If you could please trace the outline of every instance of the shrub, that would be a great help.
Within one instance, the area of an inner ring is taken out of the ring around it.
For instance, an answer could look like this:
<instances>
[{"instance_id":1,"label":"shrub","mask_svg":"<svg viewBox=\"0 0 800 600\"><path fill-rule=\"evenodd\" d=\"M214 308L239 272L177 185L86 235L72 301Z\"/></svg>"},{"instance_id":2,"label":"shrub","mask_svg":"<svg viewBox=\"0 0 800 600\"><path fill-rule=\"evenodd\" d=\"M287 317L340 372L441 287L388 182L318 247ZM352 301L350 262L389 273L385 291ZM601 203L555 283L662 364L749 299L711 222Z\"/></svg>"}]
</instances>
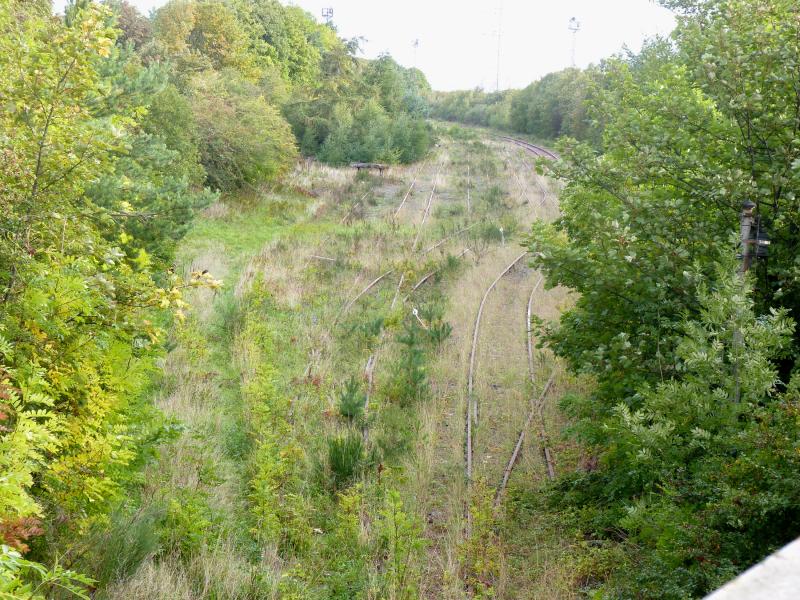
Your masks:
<instances>
[{"instance_id":1,"label":"shrub","mask_svg":"<svg viewBox=\"0 0 800 600\"><path fill-rule=\"evenodd\" d=\"M354 432L328 439L328 464L334 489L340 489L347 486L358 473L363 462L364 452L362 437Z\"/></svg>"},{"instance_id":2,"label":"shrub","mask_svg":"<svg viewBox=\"0 0 800 600\"><path fill-rule=\"evenodd\" d=\"M384 562L383 582L389 598L411 600L419 597L420 562L425 546L425 541L420 523L405 511L400 494L391 489L387 495L384 506L376 523L376 527L381 558Z\"/></svg>"},{"instance_id":3,"label":"shrub","mask_svg":"<svg viewBox=\"0 0 800 600\"><path fill-rule=\"evenodd\" d=\"M192 107L198 127L202 163L206 170L209 184L223 191L275 181L289 169L298 153L290 127L277 110L266 101L262 92L257 86L242 79L230 71L221 73L207 72L196 77L192 83Z\"/></svg>"},{"instance_id":4,"label":"shrub","mask_svg":"<svg viewBox=\"0 0 800 600\"><path fill-rule=\"evenodd\" d=\"M71 570L64 569L58 565L48 568L39 563L24 559L20 552L2 544L0 548L0 597L18 600L43 600L52 596L57 591L88 600L87 588L94 583L92 579Z\"/></svg>"},{"instance_id":5,"label":"shrub","mask_svg":"<svg viewBox=\"0 0 800 600\"><path fill-rule=\"evenodd\" d=\"M178 490L174 497L170 502L165 516L162 542L166 551L175 553L188 558L198 553L207 539L211 537L211 529L215 524L211 509L204 495L190 490Z\"/></svg>"},{"instance_id":6,"label":"shrub","mask_svg":"<svg viewBox=\"0 0 800 600\"><path fill-rule=\"evenodd\" d=\"M339 411L341 416L352 421L359 420L363 415L365 399L365 395L361 390L361 386L355 375L349 379L344 388L340 393L338 403Z\"/></svg>"},{"instance_id":7,"label":"shrub","mask_svg":"<svg viewBox=\"0 0 800 600\"><path fill-rule=\"evenodd\" d=\"M423 396L427 387L427 378L425 366L425 357L422 345L424 332L415 319L406 321L403 333L399 336L397 341L401 344L401 352L399 361L395 364L391 379L387 387L387 395L402 406L408 406Z\"/></svg>"}]
</instances>

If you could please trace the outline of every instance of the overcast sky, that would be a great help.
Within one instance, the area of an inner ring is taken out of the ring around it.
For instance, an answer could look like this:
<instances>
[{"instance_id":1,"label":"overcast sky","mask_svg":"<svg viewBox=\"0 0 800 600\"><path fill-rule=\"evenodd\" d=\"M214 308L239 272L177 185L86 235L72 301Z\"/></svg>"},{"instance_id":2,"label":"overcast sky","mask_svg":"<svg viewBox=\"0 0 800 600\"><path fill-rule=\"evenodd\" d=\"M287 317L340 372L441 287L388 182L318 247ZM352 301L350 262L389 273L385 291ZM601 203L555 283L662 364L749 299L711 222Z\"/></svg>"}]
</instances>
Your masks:
<instances>
[{"instance_id":1,"label":"overcast sky","mask_svg":"<svg viewBox=\"0 0 800 600\"><path fill-rule=\"evenodd\" d=\"M576 37L575 61L581 68L619 51L625 46L637 52L645 38L658 34L669 34L674 24L673 14L648 0L425 0L293 0L292 4L302 7L321 21L322 8L333 8L333 21L343 37L363 36L367 40L363 45L364 55L371 58L387 51L404 66L416 66L424 72L435 89L443 90L464 89L478 86L494 91L498 80L498 30L501 34L499 50L499 88L522 87L548 73L571 65L573 35L568 29L569 19L575 17L581 25ZM164 4L166 0L129 0L143 12ZM55 0L56 8L62 7L66 0ZM414 40L420 40L416 52L413 46Z\"/></svg>"}]
</instances>

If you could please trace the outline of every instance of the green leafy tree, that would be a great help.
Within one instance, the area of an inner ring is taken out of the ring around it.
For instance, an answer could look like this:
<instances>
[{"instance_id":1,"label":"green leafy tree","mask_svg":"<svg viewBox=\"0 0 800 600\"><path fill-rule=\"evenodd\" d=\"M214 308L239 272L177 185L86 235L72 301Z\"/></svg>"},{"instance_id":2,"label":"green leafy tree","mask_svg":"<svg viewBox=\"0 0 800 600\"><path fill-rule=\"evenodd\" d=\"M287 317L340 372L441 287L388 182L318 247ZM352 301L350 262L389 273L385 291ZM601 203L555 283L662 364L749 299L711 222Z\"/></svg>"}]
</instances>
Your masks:
<instances>
[{"instance_id":1,"label":"green leafy tree","mask_svg":"<svg viewBox=\"0 0 800 600\"><path fill-rule=\"evenodd\" d=\"M569 398L564 406L575 421L573 430L599 460L599 469L568 478L564 498L580 515L581 528L607 543L620 542L629 564L611 570L608 595L690 598L706 592L797 533L797 490L785 480L793 459L796 338L786 318L797 314L795 271L796 228L797 124L796 77L789 66L799 60L797 5L792 2L715 0L699 2L668 2L681 14L673 42L654 40L638 56L612 59L602 65L602 81L592 89L589 116L603 126L602 155L586 143L564 142L561 163L553 168L567 183L561 198L562 217L554 226L537 225L529 242L537 265L546 271L550 284L561 283L579 292L576 303L547 334L550 345L577 371L592 375L599 384L590 398ZM762 220L772 228L773 241L770 259L754 263L752 298L731 276L741 202L752 198ZM737 346L737 331L747 340Z\"/></svg>"},{"instance_id":2,"label":"green leafy tree","mask_svg":"<svg viewBox=\"0 0 800 600\"><path fill-rule=\"evenodd\" d=\"M189 47L196 52L208 58L215 69L232 68L244 73L249 70L251 59L248 55L248 43L246 34L235 14L225 3L213 0L200 0L194 6L193 27L188 36Z\"/></svg>"},{"instance_id":3,"label":"green leafy tree","mask_svg":"<svg viewBox=\"0 0 800 600\"><path fill-rule=\"evenodd\" d=\"M249 33L251 51L258 56L262 68L276 69L288 84L300 86L314 85L319 79L322 57L325 52L341 44L334 31L327 26L317 23L310 14L296 6L285 6L276 0L261 0L251 1L237 0L234 5L239 16Z\"/></svg>"},{"instance_id":4,"label":"green leafy tree","mask_svg":"<svg viewBox=\"0 0 800 600\"><path fill-rule=\"evenodd\" d=\"M226 3L219 0L172 0L156 11L153 21L153 28L155 44L153 48L148 48L146 53L152 61L167 57L173 66L175 82L183 89L194 74L209 69L234 69L246 78L255 80L259 76L254 55L250 53L250 44L247 32L235 13Z\"/></svg>"},{"instance_id":5,"label":"green leafy tree","mask_svg":"<svg viewBox=\"0 0 800 600\"><path fill-rule=\"evenodd\" d=\"M153 34L151 21L139 12L135 7L125 0L109 0L108 4L112 9L116 18L116 26L119 30L119 34L117 38L117 43L123 46L130 43L138 50L142 49L145 45L151 42Z\"/></svg>"},{"instance_id":6,"label":"green leafy tree","mask_svg":"<svg viewBox=\"0 0 800 600\"><path fill-rule=\"evenodd\" d=\"M167 70L157 63L144 67L132 50L115 48L103 66L101 75L108 88L102 112L107 115L124 114L137 115L137 120L124 144L113 151L114 169L87 185L87 193L95 203L108 209L112 220L108 225L109 234L133 258L139 259L141 266L147 266L149 259L142 251L154 256L162 262L170 260L175 243L184 235L196 209L206 205L214 198L214 194L202 188L205 173L200 162L198 134L189 103L167 80Z\"/></svg>"},{"instance_id":7,"label":"green leafy tree","mask_svg":"<svg viewBox=\"0 0 800 600\"><path fill-rule=\"evenodd\" d=\"M794 538L800 523L800 488L790 474L797 469L796 434L797 378L782 392L775 362L787 349L795 326L783 310L756 319L745 282L729 271L718 276L718 283L713 290L700 285L698 318L684 322L676 353L680 378L640 388L637 409L620 402L607 419L595 420L588 402L574 399L567 405L577 418L576 430L598 450L599 468L592 472L567 476L557 492L568 502L581 506L582 525L602 539L614 532L622 541L630 563L615 570L605 590L613 596L685 598L705 595L769 552Z\"/></svg>"},{"instance_id":8,"label":"green leafy tree","mask_svg":"<svg viewBox=\"0 0 800 600\"><path fill-rule=\"evenodd\" d=\"M222 74L209 72L195 78L192 83L191 104L198 130L202 163L207 173L209 183L220 190L231 190L247 185L251 186L275 181L290 168L297 154L295 143L289 126L277 109L266 101L258 87L242 79L234 72L227 71Z\"/></svg>"},{"instance_id":9,"label":"green leafy tree","mask_svg":"<svg viewBox=\"0 0 800 600\"><path fill-rule=\"evenodd\" d=\"M94 3L71 5L63 22L49 17L17 17L16 6L0 5L0 100L0 131L3 159L0 163L0 286L4 309L0 315L0 462L4 475L0 484L0 521L5 535L14 524L24 525L27 519L39 520L43 527L30 527L15 543L21 548L27 537L45 532L50 540L62 529L73 537L104 518L110 506L121 497L121 486L132 476L128 466L136 455L138 438L130 422L143 418L136 401L156 357L159 332L153 323L155 307L181 306L179 287L174 279L159 289L145 266L127 258L112 232L113 215L86 195L92 184L117 172L117 159L135 135L139 110L107 111L113 86L103 77L115 47L115 31L108 26L110 13Z\"/></svg>"},{"instance_id":10,"label":"green leafy tree","mask_svg":"<svg viewBox=\"0 0 800 600\"><path fill-rule=\"evenodd\" d=\"M563 136L567 136L578 139L586 139L590 137L588 118L586 113L587 97L594 73L592 70L583 71L574 68L549 74L515 94L511 101L509 114L510 126L515 131L532 135L542 139L556 139Z\"/></svg>"}]
</instances>

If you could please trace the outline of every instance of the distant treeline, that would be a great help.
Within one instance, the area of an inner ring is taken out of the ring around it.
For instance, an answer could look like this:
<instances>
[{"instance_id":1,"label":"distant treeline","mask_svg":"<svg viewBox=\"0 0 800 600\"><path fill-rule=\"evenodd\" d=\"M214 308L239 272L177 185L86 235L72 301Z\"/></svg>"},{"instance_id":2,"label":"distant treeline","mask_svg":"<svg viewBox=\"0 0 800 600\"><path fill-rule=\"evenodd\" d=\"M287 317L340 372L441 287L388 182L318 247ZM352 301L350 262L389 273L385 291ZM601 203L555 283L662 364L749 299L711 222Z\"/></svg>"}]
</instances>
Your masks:
<instances>
[{"instance_id":1,"label":"distant treeline","mask_svg":"<svg viewBox=\"0 0 800 600\"><path fill-rule=\"evenodd\" d=\"M486 92L480 89L449 92L438 92L433 95L431 115L435 118L529 135L538 139L551 140L564 136L585 140L599 139L599 129L586 114L587 99L591 91L593 82L599 81L599 72L593 68L582 70L572 68L549 74L520 90L507 90L495 92Z\"/></svg>"}]
</instances>

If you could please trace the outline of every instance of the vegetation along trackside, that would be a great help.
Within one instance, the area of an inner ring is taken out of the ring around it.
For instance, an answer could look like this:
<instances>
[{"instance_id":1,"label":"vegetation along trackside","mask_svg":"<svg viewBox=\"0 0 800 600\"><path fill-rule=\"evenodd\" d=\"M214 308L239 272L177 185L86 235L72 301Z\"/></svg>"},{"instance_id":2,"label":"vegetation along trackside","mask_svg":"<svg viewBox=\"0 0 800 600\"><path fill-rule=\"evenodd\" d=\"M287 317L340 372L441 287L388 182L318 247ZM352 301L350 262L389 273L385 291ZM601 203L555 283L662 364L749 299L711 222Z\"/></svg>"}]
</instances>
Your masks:
<instances>
[{"instance_id":1,"label":"vegetation along trackside","mask_svg":"<svg viewBox=\"0 0 800 600\"><path fill-rule=\"evenodd\" d=\"M343 38L328 7L321 22L300 7L273 0L166 0L154 4L120 0L0 1L0 599L259 600L532 598L699 599L800 535L800 338L795 324L800 316L800 8L795 0L660 0L675 30L617 55L546 74L521 89L498 90L434 91L422 71L379 53L363 38Z\"/></svg>"}]
</instances>

